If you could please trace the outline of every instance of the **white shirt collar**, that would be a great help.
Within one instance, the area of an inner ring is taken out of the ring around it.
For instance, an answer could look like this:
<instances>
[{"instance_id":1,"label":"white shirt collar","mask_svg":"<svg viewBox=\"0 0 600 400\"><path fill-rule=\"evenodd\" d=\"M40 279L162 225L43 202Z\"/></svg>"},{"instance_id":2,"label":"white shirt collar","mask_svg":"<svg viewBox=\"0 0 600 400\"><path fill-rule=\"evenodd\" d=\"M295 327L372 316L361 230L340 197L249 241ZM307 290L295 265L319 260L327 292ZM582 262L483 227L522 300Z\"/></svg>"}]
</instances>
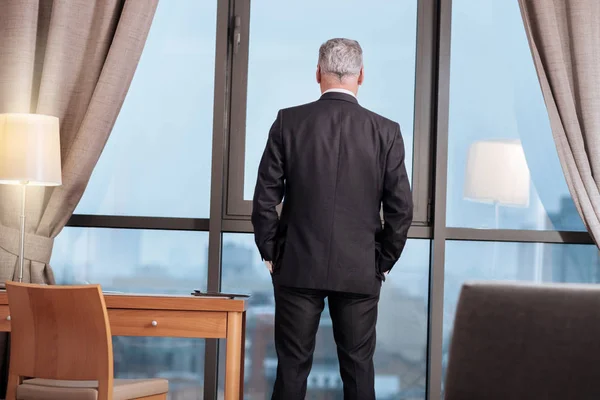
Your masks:
<instances>
[{"instance_id":1,"label":"white shirt collar","mask_svg":"<svg viewBox=\"0 0 600 400\"><path fill-rule=\"evenodd\" d=\"M356 95L351 91L346 89L340 88L333 88L323 92L323 95L327 93L334 92L341 93L345 94L350 95L355 98L356 98Z\"/></svg>"}]
</instances>

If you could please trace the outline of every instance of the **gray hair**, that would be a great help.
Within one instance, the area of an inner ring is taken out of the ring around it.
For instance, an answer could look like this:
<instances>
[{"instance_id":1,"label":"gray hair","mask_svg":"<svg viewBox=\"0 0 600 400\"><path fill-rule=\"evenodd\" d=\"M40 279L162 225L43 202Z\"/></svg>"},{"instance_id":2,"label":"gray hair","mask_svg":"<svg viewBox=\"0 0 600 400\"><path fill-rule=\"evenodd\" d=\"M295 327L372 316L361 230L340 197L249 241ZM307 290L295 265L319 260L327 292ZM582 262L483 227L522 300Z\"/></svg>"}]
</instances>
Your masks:
<instances>
[{"instance_id":1,"label":"gray hair","mask_svg":"<svg viewBox=\"0 0 600 400\"><path fill-rule=\"evenodd\" d=\"M360 45L357 41L343 38L328 39L328 41L321 45L319 52L319 57L318 64L323 74L330 74L335 75L341 80L346 77L351 76L358 76L363 65L362 53L362 49Z\"/></svg>"}]
</instances>

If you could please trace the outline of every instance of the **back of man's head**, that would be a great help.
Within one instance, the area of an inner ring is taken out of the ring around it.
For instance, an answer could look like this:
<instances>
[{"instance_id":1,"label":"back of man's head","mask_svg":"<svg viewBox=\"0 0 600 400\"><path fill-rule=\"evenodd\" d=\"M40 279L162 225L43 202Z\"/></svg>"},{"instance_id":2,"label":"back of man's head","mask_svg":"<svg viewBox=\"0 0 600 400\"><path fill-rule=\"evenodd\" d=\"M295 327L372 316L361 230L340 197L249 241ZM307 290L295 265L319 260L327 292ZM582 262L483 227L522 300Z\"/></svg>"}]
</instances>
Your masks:
<instances>
[{"instance_id":1,"label":"back of man's head","mask_svg":"<svg viewBox=\"0 0 600 400\"><path fill-rule=\"evenodd\" d=\"M329 86L336 84L348 85L357 86L362 83L362 74L363 62L362 49L360 45L357 41L343 38L328 39L319 49L318 72L317 79L319 83Z\"/></svg>"}]
</instances>

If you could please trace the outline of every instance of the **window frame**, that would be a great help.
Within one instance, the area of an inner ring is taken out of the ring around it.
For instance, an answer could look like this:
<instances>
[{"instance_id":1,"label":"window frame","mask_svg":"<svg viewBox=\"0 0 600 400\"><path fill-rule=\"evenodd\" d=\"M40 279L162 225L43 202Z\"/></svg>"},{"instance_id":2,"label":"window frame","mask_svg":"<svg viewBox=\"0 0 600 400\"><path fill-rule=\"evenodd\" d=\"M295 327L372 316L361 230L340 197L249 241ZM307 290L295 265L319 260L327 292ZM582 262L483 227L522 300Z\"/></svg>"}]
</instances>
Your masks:
<instances>
[{"instance_id":1,"label":"window frame","mask_svg":"<svg viewBox=\"0 0 600 400\"><path fill-rule=\"evenodd\" d=\"M232 63L232 90L230 127L228 144L227 183L227 200L223 218L229 220L249 220L252 210L252 201L244 199L246 144L246 118L249 54L251 1L236 0L235 16L241 24L239 28L240 39L237 51L234 51ZM430 220L431 175L429 165L431 150L431 131L430 127L432 110L429 106L432 97L433 67L431 62L430 41L426 35L419 36L419 23L423 18L423 11L418 7L417 16L416 49L414 102L413 151L412 187L414 206L413 226L429 226ZM238 33L233 26L234 35Z\"/></svg>"},{"instance_id":2,"label":"window frame","mask_svg":"<svg viewBox=\"0 0 600 400\"><path fill-rule=\"evenodd\" d=\"M409 231L409 238L431 239L429 289L427 371L427 400L441 400L442 366L442 342L445 258L446 240L555 243L564 244L594 244L589 232L459 228L446 226L448 135L452 8L452 0L418 0L413 151L413 197L415 204L415 220ZM180 218L135 216L74 214L65 225L74 227L209 231L208 260L206 281L208 290L220 290L221 282L223 233L252 233L252 226L249 219L251 208L250 202L243 199L245 152L245 130L249 40L250 0L212 0L218 2L214 75L213 129L209 218ZM218 340L206 340L205 355L204 399L216 399L218 391Z\"/></svg>"}]
</instances>

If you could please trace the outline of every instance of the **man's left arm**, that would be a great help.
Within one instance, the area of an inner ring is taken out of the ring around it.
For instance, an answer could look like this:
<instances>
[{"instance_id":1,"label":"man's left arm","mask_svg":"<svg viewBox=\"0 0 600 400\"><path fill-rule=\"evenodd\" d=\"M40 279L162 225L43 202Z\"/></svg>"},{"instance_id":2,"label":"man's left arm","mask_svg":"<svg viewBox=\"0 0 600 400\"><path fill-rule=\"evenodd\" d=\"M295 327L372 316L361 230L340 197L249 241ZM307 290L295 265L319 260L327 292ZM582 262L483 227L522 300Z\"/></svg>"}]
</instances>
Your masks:
<instances>
[{"instance_id":1,"label":"man's left arm","mask_svg":"<svg viewBox=\"0 0 600 400\"><path fill-rule=\"evenodd\" d=\"M413 205L410 184L405 165L405 149L399 125L395 124L394 134L387 158L382 201L384 221L384 229L379 234L377 239L381 247L379 263L380 270L385 273L390 271L398 260L404 248L409 230L413 217Z\"/></svg>"},{"instance_id":2,"label":"man's left arm","mask_svg":"<svg viewBox=\"0 0 600 400\"><path fill-rule=\"evenodd\" d=\"M275 255L275 245L279 222L279 217L276 208L281 202L284 196L285 186L284 166L285 160L282 138L282 113L280 110L270 130L268 140L259 167L257 180L253 200L252 223L254 228L255 242L264 261L273 262Z\"/></svg>"}]
</instances>

